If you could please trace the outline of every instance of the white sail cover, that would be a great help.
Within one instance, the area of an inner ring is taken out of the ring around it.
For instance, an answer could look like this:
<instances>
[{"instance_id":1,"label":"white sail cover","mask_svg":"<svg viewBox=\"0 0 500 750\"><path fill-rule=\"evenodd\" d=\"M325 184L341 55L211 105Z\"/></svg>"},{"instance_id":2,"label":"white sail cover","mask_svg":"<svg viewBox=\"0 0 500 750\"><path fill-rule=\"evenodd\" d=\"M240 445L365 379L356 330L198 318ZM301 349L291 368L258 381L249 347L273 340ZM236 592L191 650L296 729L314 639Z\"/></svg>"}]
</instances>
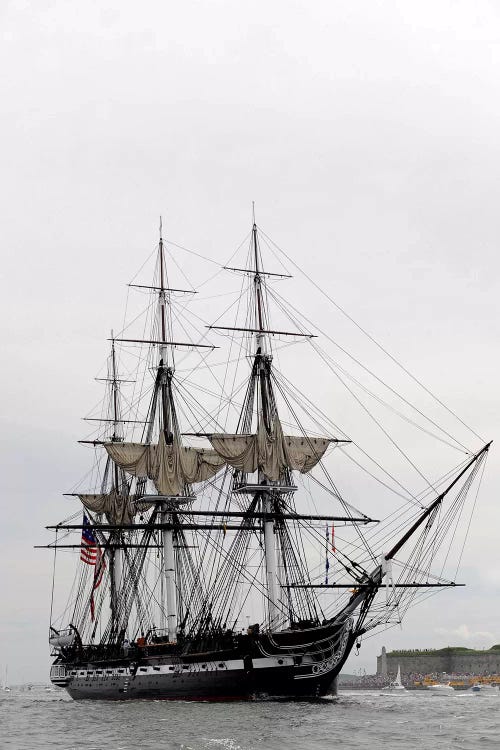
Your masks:
<instances>
[{"instance_id":1,"label":"white sail cover","mask_svg":"<svg viewBox=\"0 0 500 750\"><path fill-rule=\"evenodd\" d=\"M158 444L151 444L114 442L106 443L105 447L112 460L125 471L137 477L147 477L153 481L158 492L163 495L177 495L182 493L185 485L204 481L215 475L225 462L215 451L179 445L175 440L172 445L167 445L163 431L160 436Z\"/></svg>"},{"instance_id":2,"label":"white sail cover","mask_svg":"<svg viewBox=\"0 0 500 750\"><path fill-rule=\"evenodd\" d=\"M261 419L257 433L252 435L228 434L212 434L209 439L215 451L231 466L244 473L252 473L260 469L270 481L278 481L283 471L287 468L305 473L311 470L323 456L331 441L329 438L318 438L306 436L284 436L279 418L275 417L271 433L269 435Z\"/></svg>"},{"instance_id":3,"label":"white sail cover","mask_svg":"<svg viewBox=\"0 0 500 750\"><path fill-rule=\"evenodd\" d=\"M104 513L108 522L113 525L130 525L133 520L133 516L141 509L132 503L132 498L118 494L114 488L109 493L91 494L79 494L80 499L85 508L92 512L99 513Z\"/></svg>"}]
</instances>

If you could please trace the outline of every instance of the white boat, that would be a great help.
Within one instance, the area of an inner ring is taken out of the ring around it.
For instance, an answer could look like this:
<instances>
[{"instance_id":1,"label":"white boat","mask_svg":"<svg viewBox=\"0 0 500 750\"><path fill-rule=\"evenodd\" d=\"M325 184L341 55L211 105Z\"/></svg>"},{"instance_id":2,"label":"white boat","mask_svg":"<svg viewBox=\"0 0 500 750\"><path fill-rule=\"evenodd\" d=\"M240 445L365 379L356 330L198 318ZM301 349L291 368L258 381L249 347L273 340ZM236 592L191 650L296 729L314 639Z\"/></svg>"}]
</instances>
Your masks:
<instances>
[{"instance_id":1,"label":"white boat","mask_svg":"<svg viewBox=\"0 0 500 750\"><path fill-rule=\"evenodd\" d=\"M497 685L488 684L484 683L476 683L471 686L470 691L476 694L491 695L499 695L499 689Z\"/></svg>"},{"instance_id":2,"label":"white boat","mask_svg":"<svg viewBox=\"0 0 500 750\"><path fill-rule=\"evenodd\" d=\"M390 682L389 685L383 688L382 691L383 694L397 694L406 693L406 689L401 681L401 674L400 665L398 665L398 669L397 674L395 681Z\"/></svg>"},{"instance_id":3,"label":"white boat","mask_svg":"<svg viewBox=\"0 0 500 750\"><path fill-rule=\"evenodd\" d=\"M453 687L448 683L444 684L432 684L427 686L427 690L437 695L444 695L451 694L455 692Z\"/></svg>"}]
</instances>

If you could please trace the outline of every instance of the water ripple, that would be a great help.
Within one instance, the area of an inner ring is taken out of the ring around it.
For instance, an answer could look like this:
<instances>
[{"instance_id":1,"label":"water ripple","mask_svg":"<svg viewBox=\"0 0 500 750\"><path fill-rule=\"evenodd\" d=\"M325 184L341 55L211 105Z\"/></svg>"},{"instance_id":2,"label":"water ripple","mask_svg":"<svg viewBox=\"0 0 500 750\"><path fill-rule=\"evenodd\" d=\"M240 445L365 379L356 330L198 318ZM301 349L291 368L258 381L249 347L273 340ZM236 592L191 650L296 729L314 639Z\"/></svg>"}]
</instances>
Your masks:
<instances>
[{"instance_id":1,"label":"water ripple","mask_svg":"<svg viewBox=\"0 0 500 750\"><path fill-rule=\"evenodd\" d=\"M336 746L339 750L400 750L405 746L417 750L474 750L500 747L500 697L487 700L463 694L437 697L415 691L401 700L374 692L343 693L337 701L300 702L182 703L133 701L110 703L98 701L74 702L62 692L49 693L34 688L28 692L16 690L0 698L0 745L2 750L96 750L108 747L114 750L250 750L329 750Z\"/></svg>"}]
</instances>

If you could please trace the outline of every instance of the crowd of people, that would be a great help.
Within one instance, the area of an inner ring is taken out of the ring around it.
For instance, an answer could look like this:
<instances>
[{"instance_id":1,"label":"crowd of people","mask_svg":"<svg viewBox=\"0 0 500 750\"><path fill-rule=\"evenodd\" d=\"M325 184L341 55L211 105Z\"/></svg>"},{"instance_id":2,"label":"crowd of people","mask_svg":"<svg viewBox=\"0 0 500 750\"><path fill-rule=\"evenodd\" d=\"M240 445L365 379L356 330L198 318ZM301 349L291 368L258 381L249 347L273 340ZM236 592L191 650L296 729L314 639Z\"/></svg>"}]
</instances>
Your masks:
<instances>
[{"instance_id":1,"label":"crowd of people","mask_svg":"<svg viewBox=\"0 0 500 750\"><path fill-rule=\"evenodd\" d=\"M471 673L455 674L443 673L420 674L422 673L411 672L411 673L401 673L401 681L405 687L410 688L423 686L428 683L433 682L445 683L452 682L463 682L467 684L480 678L490 677L491 681L500 683L500 676ZM368 675L340 675L339 683L342 687L358 689L375 689L382 688L388 685L390 681L394 680L397 675L390 673L385 676L380 674Z\"/></svg>"}]
</instances>

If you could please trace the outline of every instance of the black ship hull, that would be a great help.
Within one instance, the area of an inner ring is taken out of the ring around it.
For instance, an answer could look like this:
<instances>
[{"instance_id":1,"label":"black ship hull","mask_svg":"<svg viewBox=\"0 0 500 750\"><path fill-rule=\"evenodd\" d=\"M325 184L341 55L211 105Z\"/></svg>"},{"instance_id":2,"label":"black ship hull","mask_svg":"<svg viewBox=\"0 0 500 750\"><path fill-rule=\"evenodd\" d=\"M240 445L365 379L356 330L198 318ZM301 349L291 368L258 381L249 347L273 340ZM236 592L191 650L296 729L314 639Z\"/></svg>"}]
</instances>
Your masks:
<instances>
[{"instance_id":1,"label":"black ship hull","mask_svg":"<svg viewBox=\"0 0 500 750\"><path fill-rule=\"evenodd\" d=\"M99 417L87 417L102 424L85 442L97 448L90 491L76 493L84 508L82 523L63 522L46 528L56 531L50 549L79 549L80 559L68 601L57 615L52 595L49 642L55 657L50 679L76 699L224 700L262 698L315 698L328 694L355 642L371 629L394 622L416 600L409 589L456 585L430 570L435 556L444 552L442 544L455 538L467 493L478 476L490 443L474 454L404 397L402 402L454 442L445 444L467 452L462 464L436 481L441 492L425 507L428 489L415 495L389 473L366 452L361 453L383 473L380 477L354 458L354 463L391 491L403 488L407 502L387 516L379 531L366 538L359 527L376 522L343 499L326 465L321 479L311 476L321 489L317 499L343 507L341 516L302 513L294 495L300 492L316 504L309 482L295 481L319 467L330 446L352 442L334 437L335 423L273 364L273 337L314 337L306 331L308 319L267 288L267 276L288 276L262 271L257 225L254 220L245 268L223 267L249 276L237 298L235 326L207 325L231 340L222 382L202 352L176 375L176 350L214 349L201 333L198 343L178 340L173 328L189 332L192 320L183 321L187 305L180 302L174 315L172 293L197 293L167 286L166 261L161 233L151 286L131 283L151 296L143 312L124 322L122 334L133 335L128 326L141 325L142 338L113 338L107 370L107 396ZM276 303L281 315L295 323L289 331L272 328L268 301ZM355 537L341 539L342 550L335 548L335 523L357 528ZM78 544L59 543L58 532L81 532ZM118 378L115 342L119 344L126 378ZM121 404L121 383L135 383L130 396ZM337 375L329 354L313 347L324 363ZM369 391L365 391L407 422L409 418ZM381 550L400 529L406 529L386 554ZM385 603L374 600L386 577ZM327 583L330 560L335 561L335 582ZM285 404L288 423L280 421L279 403ZM405 452L401 452L424 481L425 476ZM446 512L440 509L449 492L453 498ZM399 565L396 583L391 576L392 561ZM333 600L320 597L321 591L339 594ZM401 395L371 373L393 396ZM402 450L380 424L393 447ZM396 557L408 543L404 561ZM410 419L410 424L434 435ZM372 412L359 401L371 419ZM236 432L225 430L234 423Z\"/></svg>"},{"instance_id":2,"label":"black ship hull","mask_svg":"<svg viewBox=\"0 0 500 750\"><path fill-rule=\"evenodd\" d=\"M317 697L331 693L335 678L340 670L319 665L324 671L316 674L310 669L301 669L293 665L275 666L247 670L241 660L211 664L203 668L201 664L190 665L188 669L178 668L171 672L163 667L156 671L148 667L142 672L131 669L114 669L104 667L100 670L71 670L69 675L63 674L59 666L54 667L50 677L54 684L64 687L73 699L122 700L132 699L173 700L246 700L251 699Z\"/></svg>"},{"instance_id":3,"label":"black ship hull","mask_svg":"<svg viewBox=\"0 0 500 750\"><path fill-rule=\"evenodd\" d=\"M352 647L354 639L348 623L341 628L333 628L325 640L322 628L313 629L292 640L316 639L312 648L310 640L306 648L300 648L298 643L281 646L273 639L263 636L252 644L254 652L243 654L240 648L231 653L227 650L218 653L162 656L151 655L152 648L144 649L144 655L136 661L128 659L95 659L91 662L56 660L51 670L51 679L54 684L65 688L72 699L117 700L236 700L316 698L332 693L335 680ZM267 651L272 647L274 654Z\"/></svg>"}]
</instances>

